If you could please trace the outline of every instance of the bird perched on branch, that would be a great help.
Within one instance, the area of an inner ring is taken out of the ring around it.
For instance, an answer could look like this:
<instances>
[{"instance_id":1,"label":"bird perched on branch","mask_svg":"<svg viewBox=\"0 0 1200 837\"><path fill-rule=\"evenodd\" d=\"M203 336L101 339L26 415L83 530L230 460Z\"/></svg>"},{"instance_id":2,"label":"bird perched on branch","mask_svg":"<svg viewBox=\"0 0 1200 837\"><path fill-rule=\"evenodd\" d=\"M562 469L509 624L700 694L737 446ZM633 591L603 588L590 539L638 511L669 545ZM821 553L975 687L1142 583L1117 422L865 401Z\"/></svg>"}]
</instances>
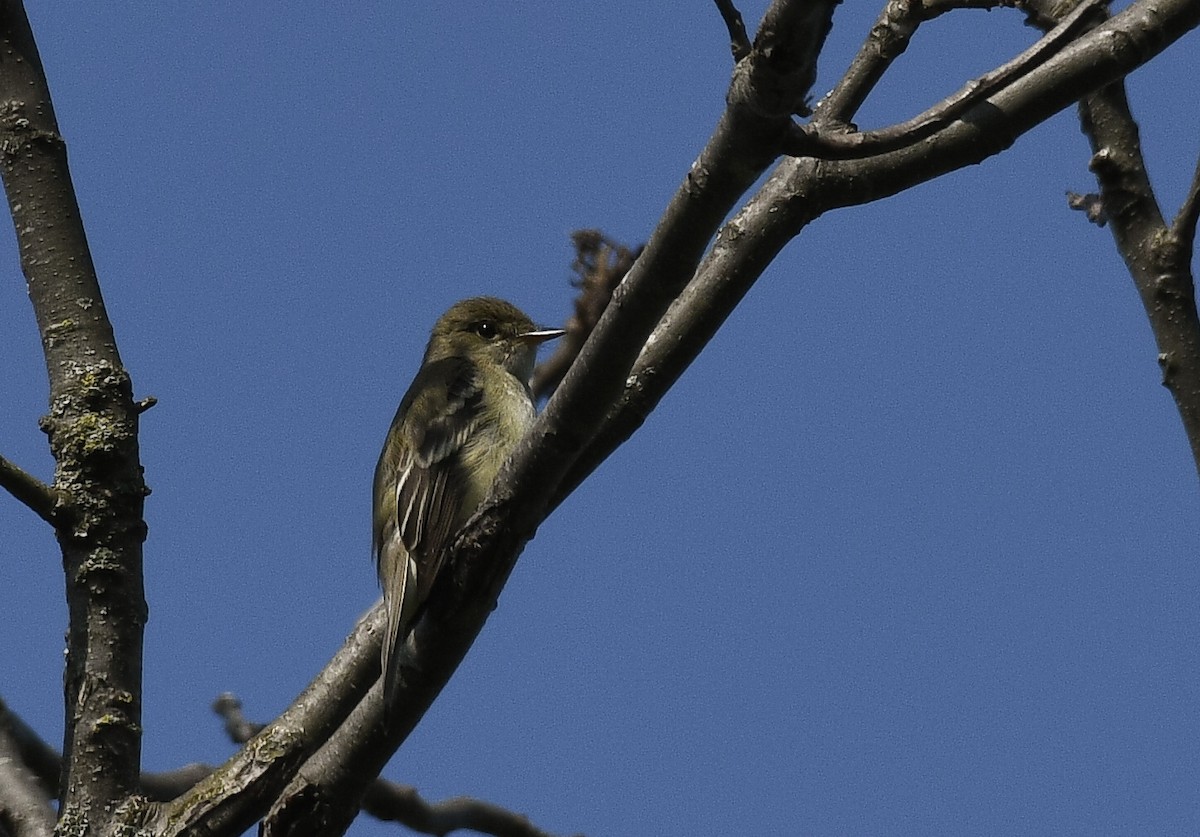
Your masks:
<instances>
[{"instance_id":1,"label":"bird perched on branch","mask_svg":"<svg viewBox=\"0 0 1200 837\"><path fill-rule=\"evenodd\" d=\"M419 371L399 405L375 471L373 503L373 552L387 612L387 629L382 650L385 707L392 707L399 679L398 652L430 592L449 541L480 505L505 460L535 419L535 408L529 385L539 344L565 333L556 329L538 329L527 315L508 302L489 297L475 297L455 303L435 324Z\"/></svg>"}]
</instances>

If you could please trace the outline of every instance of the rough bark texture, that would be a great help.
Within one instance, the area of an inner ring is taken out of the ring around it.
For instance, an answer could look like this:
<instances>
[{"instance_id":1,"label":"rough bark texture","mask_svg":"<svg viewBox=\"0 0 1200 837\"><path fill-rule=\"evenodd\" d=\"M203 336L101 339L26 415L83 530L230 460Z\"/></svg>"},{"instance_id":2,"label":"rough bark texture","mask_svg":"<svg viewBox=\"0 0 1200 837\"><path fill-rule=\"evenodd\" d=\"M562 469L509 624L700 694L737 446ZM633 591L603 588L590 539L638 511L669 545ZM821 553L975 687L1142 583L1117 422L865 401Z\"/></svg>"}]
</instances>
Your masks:
<instances>
[{"instance_id":1,"label":"rough bark texture","mask_svg":"<svg viewBox=\"0 0 1200 837\"><path fill-rule=\"evenodd\" d=\"M62 554L70 622L64 696L66 726L61 818L64 833L81 833L107 824L137 788L140 761L142 637L146 613L142 582L143 500L147 492L138 455L138 414L129 377L122 364L94 270L67 165L66 147L57 125L37 50L20 2L5 2L0 8L0 163L30 297L40 330L50 385L50 410L41 422L57 464L53 487L66 511L55 527Z\"/></svg>"}]
</instances>

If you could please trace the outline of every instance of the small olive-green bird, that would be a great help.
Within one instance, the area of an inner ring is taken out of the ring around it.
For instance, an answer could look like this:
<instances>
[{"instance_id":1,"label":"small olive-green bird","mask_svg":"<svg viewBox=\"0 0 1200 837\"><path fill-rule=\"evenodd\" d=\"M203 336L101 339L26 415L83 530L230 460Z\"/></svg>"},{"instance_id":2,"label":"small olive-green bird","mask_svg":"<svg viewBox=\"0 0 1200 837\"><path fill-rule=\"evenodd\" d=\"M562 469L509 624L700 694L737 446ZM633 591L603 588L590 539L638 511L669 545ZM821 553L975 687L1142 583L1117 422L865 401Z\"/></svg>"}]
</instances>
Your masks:
<instances>
[{"instance_id":1,"label":"small olive-green bird","mask_svg":"<svg viewBox=\"0 0 1200 837\"><path fill-rule=\"evenodd\" d=\"M392 707L399 678L398 653L431 589L442 560L444 548L481 503L505 460L535 419L535 408L529 385L539 344L566 333L559 329L538 329L529 317L507 301L478 296L457 302L434 325L419 371L399 405L375 471L373 505L373 551L387 611L387 630L382 649L385 706Z\"/></svg>"}]
</instances>

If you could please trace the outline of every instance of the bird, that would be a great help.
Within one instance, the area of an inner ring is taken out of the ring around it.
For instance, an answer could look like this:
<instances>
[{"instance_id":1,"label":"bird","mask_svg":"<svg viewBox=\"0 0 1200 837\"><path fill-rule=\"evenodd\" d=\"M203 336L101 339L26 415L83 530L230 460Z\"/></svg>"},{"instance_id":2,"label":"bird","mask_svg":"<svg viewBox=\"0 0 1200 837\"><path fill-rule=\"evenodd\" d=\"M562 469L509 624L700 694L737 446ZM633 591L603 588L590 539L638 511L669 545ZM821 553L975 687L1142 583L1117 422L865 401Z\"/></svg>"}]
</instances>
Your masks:
<instances>
[{"instance_id":1,"label":"bird","mask_svg":"<svg viewBox=\"0 0 1200 837\"><path fill-rule=\"evenodd\" d=\"M373 552L387 616L381 659L385 708L393 707L400 677L398 653L421 612L440 569L445 548L485 497L499 470L535 418L535 403L529 385L539 344L565 334L564 330L540 328L514 304L493 297L475 297L456 302L436 321L417 374L398 406L373 476Z\"/></svg>"}]
</instances>

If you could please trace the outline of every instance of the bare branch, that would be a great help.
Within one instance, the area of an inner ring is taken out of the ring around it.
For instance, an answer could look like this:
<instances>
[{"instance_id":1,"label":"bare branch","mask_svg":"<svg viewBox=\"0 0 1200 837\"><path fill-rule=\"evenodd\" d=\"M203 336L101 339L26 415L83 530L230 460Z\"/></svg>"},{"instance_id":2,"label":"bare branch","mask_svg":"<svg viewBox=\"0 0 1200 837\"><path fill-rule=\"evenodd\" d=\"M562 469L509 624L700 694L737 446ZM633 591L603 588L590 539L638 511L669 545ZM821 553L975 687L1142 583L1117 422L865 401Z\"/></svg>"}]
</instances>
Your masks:
<instances>
[{"instance_id":1,"label":"bare branch","mask_svg":"<svg viewBox=\"0 0 1200 837\"><path fill-rule=\"evenodd\" d=\"M433 835L446 835L461 830L468 830L497 837L553 837L548 833L538 828L524 816L486 802L466 797L452 798L439 803L427 803L414 788L380 781L372 784L364 800L364 809L380 820L398 822L417 832Z\"/></svg>"},{"instance_id":2,"label":"bare branch","mask_svg":"<svg viewBox=\"0 0 1200 837\"><path fill-rule=\"evenodd\" d=\"M378 779L379 774L403 738L405 731L385 717L381 683L377 683L331 736L302 766L287 787L279 794L260 825L261 837L319 837L344 833L358 814L363 795Z\"/></svg>"},{"instance_id":3,"label":"bare branch","mask_svg":"<svg viewBox=\"0 0 1200 837\"><path fill-rule=\"evenodd\" d=\"M740 120L749 110L738 92L754 56L736 70L730 105L715 134L644 251L617 290L597 328L530 434L526 437L484 503L454 543L425 612L402 651L405 668L396 716L388 719L388 743L402 741L442 687L483 624L520 551L551 504L608 454L623 431L637 426L647 407L669 387L671 374L636 361L643 374L631 376L627 358L646 344L645 323L659 324L662 306L690 279L706 227L741 179L724 168L743 156L725 156L747 146L735 134L767 123ZM722 261L736 272L701 269L706 283L716 288L734 277L716 296L723 306L752 282L772 256L812 218L831 208L874 200L997 153L1026 131L1092 88L1143 63L1198 22L1200 4L1197 0L1142 0L1048 60L1018 83L1007 87L919 146L861 160L837 162L785 161L740 217L757 219L763 230L727 230L706 262L712 268ZM686 365L692 342L654 339L649 346L679 368ZM340 751L345 770L372 743L362 734ZM718 321L728 313L701 303L680 315ZM329 803L356 807L355 794L327 795ZM612 387L625 395L615 413L609 413ZM371 730L368 706L357 728ZM742 246L737 235L756 243L753 253Z\"/></svg>"},{"instance_id":4,"label":"bare branch","mask_svg":"<svg viewBox=\"0 0 1200 837\"><path fill-rule=\"evenodd\" d=\"M731 0L715 0L716 5L728 30L732 55L735 63L749 56L752 48L742 16Z\"/></svg>"},{"instance_id":5,"label":"bare branch","mask_svg":"<svg viewBox=\"0 0 1200 837\"><path fill-rule=\"evenodd\" d=\"M525 817L494 805L466 797L460 797L436 804L427 803L413 787L376 778L371 783L363 799L363 810L379 820L399 822L412 830L435 835L444 835L463 828L501 837L551 837L538 829ZM285 833L294 837L305 834L324 835L338 832L338 826L330 821L309 796L313 792L320 792L321 788L314 783L295 793L284 793L277 808L263 823L262 834ZM229 693L224 693L214 702L213 709L223 719L226 732L235 743L243 743L263 728L263 724L250 722L243 714L241 700ZM318 776L327 777L322 764L311 771Z\"/></svg>"},{"instance_id":6,"label":"bare branch","mask_svg":"<svg viewBox=\"0 0 1200 837\"><path fill-rule=\"evenodd\" d=\"M62 770L62 758L60 753L48 744L15 713L0 700L0 733L9 736L15 745L17 757L32 773L40 785L43 796L48 799L56 795L59 778ZM149 800L168 801L183 793L214 770L211 766L194 763L174 770L158 773L144 773L140 776L139 783L141 791Z\"/></svg>"},{"instance_id":7,"label":"bare branch","mask_svg":"<svg viewBox=\"0 0 1200 837\"><path fill-rule=\"evenodd\" d=\"M830 26L834 4L778 1L768 9L755 40L752 54L735 67L727 99L729 103L710 139L668 207L641 255L615 290L601 320L516 458L545 462L553 458L560 474L603 420L604 412L618 399L638 351L671 301L690 279L709 241L730 209L774 157L815 76L815 61ZM547 479L554 481L550 471L542 475L536 490L548 493Z\"/></svg>"},{"instance_id":8,"label":"bare branch","mask_svg":"<svg viewBox=\"0 0 1200 837\"><path fill-rule=\"evenodd\" d=\"M1025 76L1059 52L1082 32L1089 30L1102 20L1104 5L1102 0L1084 0L1045 36L1013 59L972 82L927 110L908 120L882 129L864 132L839 130L827 131L818 122L796 127L786 152L793 156L809 156L831 159L860 158L896 150L916 144L957 120L969 110Z\"/></svg>"},{"instance_id":9,"label":"bare branch","mask_svg":"<svg viewBox=\"0 0 1200 837\"><path fill-rule=\"evenodd\" d=\"M1193 252L1198 220L1200 220L1200 160L1198 160L1189 189L1182 206L1172 225L1172 234L1179 242L1181 248L1188 253Z\"/></svg>"},{"instance_id":10,"label":"bare branch","mask_svg":"<svg viewBox=\"0 0 1200 837\"><path fill-rule=\"evenodd\" d=\"M98 833L108 830L114 818L127 815L125 806L138 787L141 740L142 640L146 611L142 579L143 505L146 489L139 460L136 406L100 291L67 164L66 147L56 121L38 51L21 3L13 0L0 5L0 35L5 58L0 67L0 164L30 298L38 324L50 383L50 410L43 422L56 463L56 490L67 496L79 515L68 532L60 532L69 616L66 697L66 766L60 818L66 832L84 822Z\"/></svg>"},{"instance_id":11,"label":"bare branch","mask_svg":"<svg viewBox=\"0 0 1200 837\"><path fill-rule=\"evenodd\" d=\"M253 735L241 750L184 796L164 805L155 816L155 835L162 836L198 833L241 833L262 817L302 764L328 739L379 678L379 650L385 621L381 604L362 617L345 643L323 670L283 714Z\"/></svg>"},{"instance_id":12,"label":"bare branch","mask_svg":"<svg viewBox=\"0 0 1200 837\"><path fill-rule=\"evenodd\" d=\"M485 621L525 542L532 536L561 477L620 394L638 350L676 293L684 287L725 214L772 160L794 112L801 107L815 73L815 60L830 25L834 0L818 3L778 0L767 10L751 56L736 65L724 112L713 135L669 205L663 220L642 254L616 291L600 322L534 428L527 434L481 507L450 548L425 609L400 654L404 671L398 689L395 711L381 730L374 696L357 709L323 751L324 777L305 776L338 791L320 794L331 822L341 823L357 809L371 777L358 766L377 757L384 744L394 749L412 730L462 660Z\"/></svg>"},{"instance_id":13,"label":"bare branch","mask_svg":"<svg viewBox=\"0 0 1200 837\"><path fill-rule=\"evenodd\" d=\"M265 725L250 722L243 714L241 700L231 693L227 692L220 695L214 702L212 706L213 711L223 719L225 732L234 744L244 744L263 729Z\"/></svg>"},{"instance_id":14,"label":"bare branch","mask_svg":"<svg viewBox=\"0 0 1200 837\"><path fill-rule=\"evenodd\" d=\"M1163 383L1173 395L1188 436L1196 465L1200 470L1200 320L1197 315L1194 281L1191 271L1192 250L1167 227L1156 200L1142 159L1137 127L1130 112L1123 84L1113 84L1080 103L1080 119L1094 151L1090 167L1097 179L1106 216L1115 241L1138 290L1156 339Z\"/></svg>"},{"instance_id":15,"label":"bare branch","mask_svg":"<svg viewBox=\"0 0 1200 837\"><path fill-rule=\"evenodd\" d=\"M50 837L54 832L55 815L44 787L40 784L36 775L27 765L22 757L21 748L9 724L0 722L0 827L17 837Z\"/></svg>"},{"instance_id":16,"label":"bare branch","mask_svg":"<svg viewBox=\"0 0 1200 837\"><path fill-rule=\"evenodd\" d=\"M966 114L946 130L915 147L862 160L835 162L798 158L783 161L755 195L722 230L714 246L697 269L695 278L661 321L632 370L620 402L606 417L602 428L562 482L554 502L559 502L636 429L696 356L781 249L811 221L831 209L876 200L958 168L977 163L1008 146L1019 135L1072 102L1091 85L1118 78L1200 23L1200 4L1192 0L1142 1L1082 38L1021 81ZM1142 45L1137 49L1111 49L1113 43Z\"/></svg>"},{"instance_id":17,"label":"bare branch","mask_svg":"<svg viewBox=\"0 0 1200 837\"><path fill-rule=\"evenodd\" d=\"M59 497L52 488L3 457L0 457L0 487L4 488L13 496L28 507L41 518L52 526L56 526L60 513L58 509Z\"/></svg>"},{"instance_id":18,"label":"bare branch","mask_svg":"<svg viewBox=\"0 0 1200 837\"><path fill-rule=\"evenodd\" d=\"M784 161L751 199L723 228L716 242L697 269L695 276L661 320L631 371L622 399L607 415L602 428L562 482L553 504L561 502L612 452L639 428L645 419L702 350L778 253L806 223L799 211L804 202L792 200L795 188L808 188L818 164L810 159ZM822 211L815 206L809 221Z\"/></svg>"},{"instance_id":19,"label":"bare branch","mask_svg":"<svg viewBox=\"0 0 1200 837\"><path fill-rule=\"evenodd\" d=\"M1138 129L1129 107L1122 79L1118 79L1081 100L1079 108L1080 122L1093 150L1090 166L1100 187L1099 202L1118 249L1135 283L1156 339L1163 382L1175 400L1197 467L1200 471L1200 318L1197 314L1194 280L1191 270L1200 178L1199 167L1176 223L1168 228L1155 196L1143 160ZM1061 12L1058 5L1048 0L1028 0L1031 17L1037 26L1051 26Z\"/></svg>"},{"instance_id":20,"label":"bare branch","mask_svg":"<svg viewBox=\"0 0 1200 837\"><path fill-rule=\"evenodd\" d=\"M954 9L989 9L1015 6L1016 0L897 0L887 2L860 49L835 87L816 106L813 121L828 130L848 125L860 107L894 61L905 52L919 25Z\"/></svg>"},{"instance_id":21,"label":"bare branch","mask_svg":"<svg viewBox=\"0 0 1200 837\"><path fill-rule=\"evenodd\" d=\"M858 160L827 161L807 175L805 166L785 164L794 173L796 194L805 196L804 205L796 214L801 219L834 207L855 205L882 198L955 169L978 162L1007 148L1018 136L1085 95L1139 67L1200 23L1200 0L1138 0L1122 12L1083 35L1019 79L963 113L961 117L920 144Z\"/></svg>"}]
</instances>

